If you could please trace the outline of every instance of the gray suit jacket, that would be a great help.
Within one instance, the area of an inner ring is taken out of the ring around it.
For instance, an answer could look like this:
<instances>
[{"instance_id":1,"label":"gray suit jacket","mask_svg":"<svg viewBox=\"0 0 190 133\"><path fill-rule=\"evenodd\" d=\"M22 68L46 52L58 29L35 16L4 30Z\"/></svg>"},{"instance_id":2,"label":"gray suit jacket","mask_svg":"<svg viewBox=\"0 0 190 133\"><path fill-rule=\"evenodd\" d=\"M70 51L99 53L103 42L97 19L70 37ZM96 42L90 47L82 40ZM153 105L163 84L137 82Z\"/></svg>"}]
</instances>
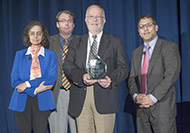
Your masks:
<instances>
[{"instance_id":1,"label":"gray suit jacket","mask_svg":"<svg viewBox=\"0 0 190 133\"><path fill-rule=\"evenodd\" d=\"M62 60L62 54L60 40L60 36L61 35L57 34L50 37L50 45L49 49L50 49L56 52L57 60L57 78L56 83L53 89L53 93L55 100L56 104L57 103L58 95L59 95L59 91L61 86L62 72L63 67ZM79 37L79 36L76 35L72 35L72 39ZM72 45L69 41L69 46Z\"/></svg>"},{"instance_id":2,"label":"gray suit jacket","mask_svg":"<svg viewBox=\"0 0 190 133\"><path fill-rule=\"evenodd\" d=\"M151 94L157 98L158 102L151 107L150 107L152 115L156 118L165 117L175 117L176 113L176 101L175 84L178 78L180 71L181 62L180 61L180 56L178 48L176 44L162 39L158 38L151 58L149 64L147 83L147 94ZM144 45L143 44L133 51L131 63L131 70L130 75L128 80L128 84L130 91L131 96L132 96L136 93L140 93L140 88L141 62L143 53L143 49ZM137 118L140 112L141 113L142 108L138 108L137 111Z\"/></svg>"},{"instance_id":3,"label":"gray suit jacket","mask_svg":"<svg viewBox=\"0 0 190 133\"><path fill-rule=\"evenodd\" d=\"M128 66L126 58L126 56L121 38L105 33L104 32L101 38L98 54L107 64L108 68L108 72L107 74L111 79L112 82L110 87L106 89L101 87L98 83L94 84L94 91L95 103L97 111L102 114L113 113L117 112L119 110L118 95L118 90L117 85L123 80L127 78L128 74ZM73 40L75 45L71 45L69 53L67 57L66 57L64 65L65 71L72 83L72 85L70 91L70 96L69 111L70 115L74 117L78 117L81 113L85 98L86 94L86 87L87 87L83 82L82 78L83 76L86 72L85 67L86 69L87 43L88 45L88 34L83 36L78 40Z\"/></svg>"}]
</instances>

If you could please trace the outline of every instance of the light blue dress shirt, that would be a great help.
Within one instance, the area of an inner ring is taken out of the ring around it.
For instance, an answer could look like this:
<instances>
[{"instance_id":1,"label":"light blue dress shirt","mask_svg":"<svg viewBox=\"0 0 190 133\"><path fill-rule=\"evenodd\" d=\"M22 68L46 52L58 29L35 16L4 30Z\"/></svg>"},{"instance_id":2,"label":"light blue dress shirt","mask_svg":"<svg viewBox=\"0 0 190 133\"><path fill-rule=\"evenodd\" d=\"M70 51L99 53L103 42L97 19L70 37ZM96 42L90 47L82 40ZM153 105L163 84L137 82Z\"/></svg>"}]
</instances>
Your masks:
<instances>
[{"instance_id":1,"label":"light blue dress shirt","mask_svg":"<svg viewBox=\"0 0 190 133\"><path fill-rule=\"evenodd\" d=\"M149 44L150 46L149 50L150 60L155 46L158 39L158 36L156 36ZM156 103L158 102L157 98L151 94L148 94L153 102ZM145 41L144 44L143 52L145 52L147 43ZM133 100L135 101L135 99L138 94L136 92L133 96ZM142 66L144 58L144 53L142 57L141 66Z\"/></svg>"}]
</instances>

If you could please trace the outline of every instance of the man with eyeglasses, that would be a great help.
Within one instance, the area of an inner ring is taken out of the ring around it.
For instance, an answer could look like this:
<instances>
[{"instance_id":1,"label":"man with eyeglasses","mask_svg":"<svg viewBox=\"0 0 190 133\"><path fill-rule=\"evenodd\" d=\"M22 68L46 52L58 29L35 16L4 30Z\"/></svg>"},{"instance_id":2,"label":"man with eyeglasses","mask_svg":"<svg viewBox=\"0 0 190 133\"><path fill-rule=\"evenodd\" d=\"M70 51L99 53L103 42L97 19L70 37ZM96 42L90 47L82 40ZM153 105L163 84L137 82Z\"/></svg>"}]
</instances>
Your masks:
<instances>
[{"instance_id":1,"label":"man with eyeglasses","mask_svg":"<svg viewBox=\"0 0 190 133\"><path fill-rule=\"evenodd\" d=\"M87 8L85 21L88 28L88 34L84 35L72 45L69 52L64 64L65 71L72 83L70 91L71 96L70 94L69 112L72 116L76 118L77 124L78 133L113 133L114 126L115 120L115 113L119 111L118 90L118 84L123 80L127 78L128 74L128 66L126 56L121 38L112 35L107 33L103 32L103 28L106 21L104 9L97 5L92 5ZM105 78L99 79L90 79L90 75L86 71L87 63L93 59L91 55L93 50L94 54L99 56L107 65L107 73Z\"/></svg>"},{"instance_id":2,"label":"man with eyeglasses","mask_svg":"<svg viewBox=\"0 0 190 133\"><path fill-rule=\"evenodd\" d=\"M57 13L56 20L56 25L59 31L59 33L50 37L50 49L54 50L56 52L58 65L57 74L57 80L53 90L54 97L56 102L56 110L51 113L49 118L50 132L53 133L67 133L68 131L68 125L69 125L71 133L75 133L77 132L75 119L72 118L68 113L68 108L70 91L70 87L71 85L66 75L65 74L63 66L64 60L68 53L69 48L72 44L71 40L79 37L76 35L72 35L73 29L75 25L75 17L73 13L67 10L65 10Z\"/></svg>"},{"instance_id":3,"label":"man with eyeglasses","mask_svg":"<svg viewBox=\"0 0 190 133\"><path fill-rule=\"evenodd\" d=\"M139 34L145 43L141 45L133 51L131 63L131 70L130 75L128 80L128 84L130 91L131 96L137 105L137 116L136 114L137 129L138 133L152 133L150 132L159 133L177 133L176 126L176 101L175 84L178 78L180 71L180 56L178 46L174 43L162 39L157 36L158 26L154 18L150 15L144 15L139 18L138 24L138 30Z\"/></svg>"}]
</instances>

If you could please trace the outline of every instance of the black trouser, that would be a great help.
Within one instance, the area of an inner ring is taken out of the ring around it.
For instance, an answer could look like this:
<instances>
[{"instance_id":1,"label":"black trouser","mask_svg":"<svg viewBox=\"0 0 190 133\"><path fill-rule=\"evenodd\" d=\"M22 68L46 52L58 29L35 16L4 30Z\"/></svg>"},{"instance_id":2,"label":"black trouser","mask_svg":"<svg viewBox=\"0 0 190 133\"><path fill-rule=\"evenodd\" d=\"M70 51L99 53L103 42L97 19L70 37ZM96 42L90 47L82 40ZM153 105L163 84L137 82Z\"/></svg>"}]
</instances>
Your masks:
<instances>
[{"instance_id":1,"label":"black trouser","mask_svg":"<svg viewBox=\"0 0 190 133\"><path fill-rule=\"evenodd\" d=\"M38 101L37 96L33 97L29 96L27 98L26 106L24 112L16 112L16 117L17 121L18 131L20 133L31 133L33 130L33 133L46 133L47 129L48 121L48 117L50 113L50 111L40 111L38 105Z\"/></svg>"}]
</instances>

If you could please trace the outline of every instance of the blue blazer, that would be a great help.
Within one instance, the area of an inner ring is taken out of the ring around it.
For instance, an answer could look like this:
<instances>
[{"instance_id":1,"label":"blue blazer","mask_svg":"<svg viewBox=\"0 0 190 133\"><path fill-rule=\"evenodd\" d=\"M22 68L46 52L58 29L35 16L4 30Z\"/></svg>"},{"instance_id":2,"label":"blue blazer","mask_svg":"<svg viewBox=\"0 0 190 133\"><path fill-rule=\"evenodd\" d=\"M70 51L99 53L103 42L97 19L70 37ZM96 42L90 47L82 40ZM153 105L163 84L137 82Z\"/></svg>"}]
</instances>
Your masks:
<instances>
[{"instance_id":1,"label":"blue blazer","mask_svg":"<svg viewBox=\"0 0 190 133\"><path fill-rule=\"evenodd\" d=\"M50 90L48 90L44 91L35 95L34 94L35 89L39 86L42 81L45 81L44 85L54 85L55 81L56 81L57 69L57 61L56 54L55 52L48 49L44 49L44 54L45 56L40 55L38 56L40 64L42 77L41 78L37 78L33 80L30 80L30 69L32 61L32 57L30 53L30 55L26 55L27 49L23 49L16 52L16 54L12 70L11 77L11 83L13 88L16 88L18 85L27 81L29 82L31 86L30 88L26 88L24 92L20 93L15 89L12 96L9 107L9 109L14 111L23 112L25 109L26 102L27 100L27 96L29 95L33 97L37 96L38 98L38 105L40 110L43 111L55 109L55 103L51 88Z\"/></svg>"}]
</instances>

